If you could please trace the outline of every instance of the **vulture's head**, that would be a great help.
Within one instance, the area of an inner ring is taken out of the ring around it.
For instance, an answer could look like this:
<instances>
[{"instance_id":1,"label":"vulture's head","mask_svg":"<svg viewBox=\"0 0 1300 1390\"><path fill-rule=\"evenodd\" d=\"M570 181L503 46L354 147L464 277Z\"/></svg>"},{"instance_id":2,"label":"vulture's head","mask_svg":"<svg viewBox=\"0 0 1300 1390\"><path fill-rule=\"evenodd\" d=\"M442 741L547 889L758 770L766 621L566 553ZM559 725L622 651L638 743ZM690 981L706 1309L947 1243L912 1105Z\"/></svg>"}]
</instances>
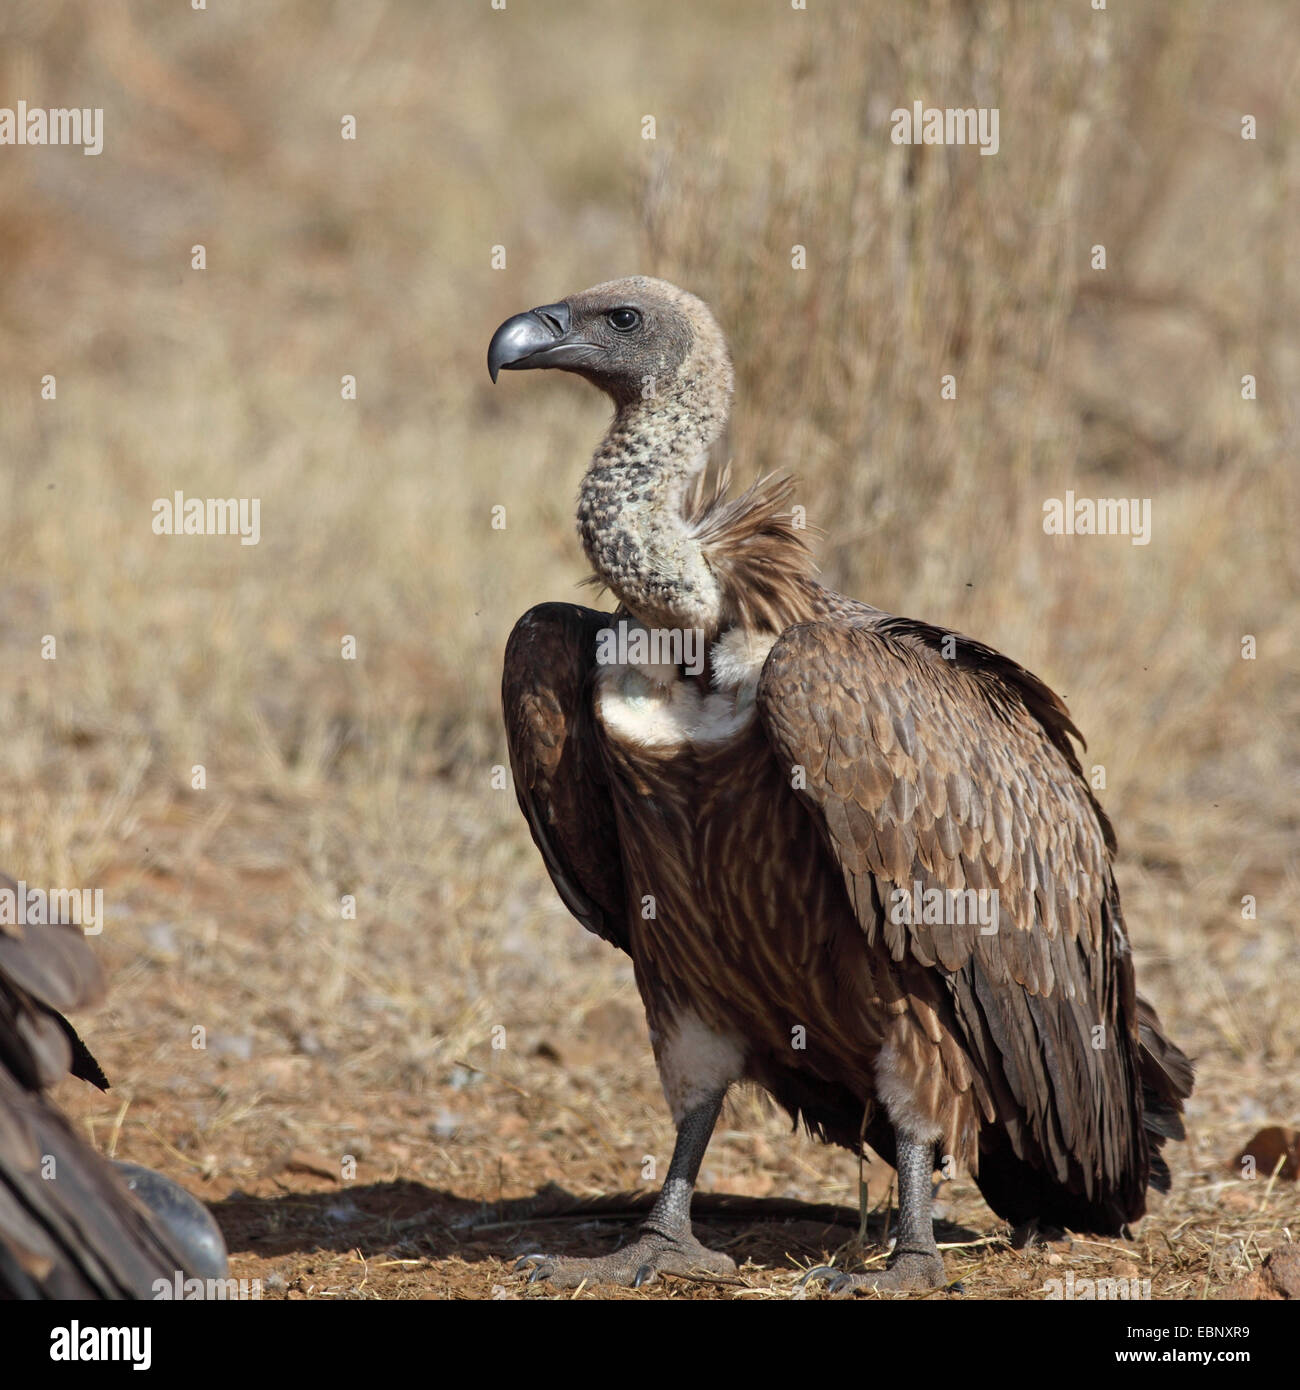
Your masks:
<instances>
[{"instance_id":1,"label":"vulture's head","mask_svg":"<svg viewBox=\"0 0 1300 1390\"><path fill-rule=\"evenodd\" d=\"M488 368L494 383L501 370L556 368L581 375L607 393L617 406L695 395L730 394L733 375L725 341L708 307L701 300L667 282L647 277L630 277L605 283L564 299L511 317L496 330L488 350Z\"/></svg>"}]
</instances>

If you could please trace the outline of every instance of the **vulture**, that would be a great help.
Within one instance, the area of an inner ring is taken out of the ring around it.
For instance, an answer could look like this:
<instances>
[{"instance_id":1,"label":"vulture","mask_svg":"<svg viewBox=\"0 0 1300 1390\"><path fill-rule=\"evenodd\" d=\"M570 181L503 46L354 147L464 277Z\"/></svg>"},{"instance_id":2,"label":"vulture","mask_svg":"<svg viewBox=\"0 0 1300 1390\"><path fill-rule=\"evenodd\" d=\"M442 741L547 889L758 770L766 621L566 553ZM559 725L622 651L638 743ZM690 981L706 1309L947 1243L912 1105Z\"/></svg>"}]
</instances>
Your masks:
<instances>
[{"instance_id":1,"label":"vulture","mask_svg":"<svg viewBox=\"0 0 1300 1390\"><path fill-rule=\"evenodd\" d=\"M103 976L98 961L79 928L67 923L15 923L10 912L0 923L0 1299L153 1299L156 1281L225 1278L225 1248L213 1219L194 1198L164 1176L132 1164L112 1164L92 1149L44 1092L69 1073L106 1090L109 1084L100 1066L61 1011L86 1006L103 994ZM18 901L18 886L0 874L0 889L11 903Z\"/></svg>"},{"instance_id":2,"label":"vulture","mask_svg":"<svg viewBox=\"0 0 1300 1390\"><path fill-rule=\"evenodd\" d=\"M581 376L608 395L615 414L580 483L576 527L595 581L619 601L614 613L553 601L528 610L510 633L504 658L503 709L517 799L558 894L581 924L630 955L677 1140L665 1182L635 1241L598 1259L523 1257L532 1279L643 1284L660 1272L731 1272L734 1262L697 1241L690 1223L691 1191L728 1087L755 1082L816 1136L859 1153L865 1143L898 1171L898 1235L889 1266L876 1274L823 1271L833 1292L931 1289L946 1282L932 1222L933 1172L969 1171L991 1209L1018 1228L1120 1234L1145 1211L1147 1188L1168 1189L1163 1141L1179 1137L1193 1069L1135 989L1134 966L1112 867L1115 834L1083 774L1073 740L1083 741L1064 704L1039 678L989 646L925 622L892 615L824 587L791 509L792 480L770 475L738 495L702 486L710 448L727 423L734 376L723 334L703 301L662 280L632 276L508 318L489 344L488 372L555 368Z\"/></svg>"}]
</instances>

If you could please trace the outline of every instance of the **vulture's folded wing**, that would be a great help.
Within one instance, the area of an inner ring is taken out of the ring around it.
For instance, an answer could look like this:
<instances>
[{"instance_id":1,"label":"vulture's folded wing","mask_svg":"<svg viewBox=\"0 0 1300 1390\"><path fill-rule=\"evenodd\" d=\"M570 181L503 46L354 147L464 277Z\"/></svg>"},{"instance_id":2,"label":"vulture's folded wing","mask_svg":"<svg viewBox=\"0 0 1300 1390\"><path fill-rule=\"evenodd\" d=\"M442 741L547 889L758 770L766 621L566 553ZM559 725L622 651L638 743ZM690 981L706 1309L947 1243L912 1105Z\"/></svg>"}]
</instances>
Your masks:
<instances>
[{"instance_id":1,"label":"vulture's folded wing","mask_svg":"<svg viewBox=\"0 0 1300 1390\"><path fill-rule=\"evenodd\" d=\"M615 817L596 740L592 698L597 632L611 625L611 616L576 605L550 602L533 608L518 621L506 645L502 697L511 767L517 798L555 887L572 914L591 931L626 950L625 896Z\"/></svg>"},{"instance_id":2,"label":"vulture's folded wing","mask_svg":"<svg viewBox=\"0 0 1300 1390\"><path fill-rule=\"evenodd\" d=\"M1138 1098L1138 1023L1132 968L1110 866L1111 830L1082 775L1070 738L1077 734L1061 701L1031 674L982 644L909 620L883 618L809 623L788 629L769 653L756 701L771 743L840 869L851 905L869 941L907 969L922 968L942 982L943 1026L966 1054L982 1112L1007 1135L1015 1152L1090 1202L1102 1194L1126 1220L1139 1213L1149 1167Z\"/></svg>"}]
</instances>

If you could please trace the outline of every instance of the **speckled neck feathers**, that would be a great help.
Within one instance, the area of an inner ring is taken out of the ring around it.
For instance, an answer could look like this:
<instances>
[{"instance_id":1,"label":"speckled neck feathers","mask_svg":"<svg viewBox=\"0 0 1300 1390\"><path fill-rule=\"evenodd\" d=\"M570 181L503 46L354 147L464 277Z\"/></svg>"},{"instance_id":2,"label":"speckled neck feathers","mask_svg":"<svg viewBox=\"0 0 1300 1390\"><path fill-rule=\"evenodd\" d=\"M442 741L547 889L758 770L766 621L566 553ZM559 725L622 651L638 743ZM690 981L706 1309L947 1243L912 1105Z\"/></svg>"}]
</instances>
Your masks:
<instances>
[{"instance_id":1,"label":"speckled neck feathers","mask_svg":"<svg viewBox=\"0 0 1300 1390\"><path fill-rule=\"evenodd\" d=\"M792 489L789 479L766 478L736 499L727 499L725 473L712 497L703 500L700 487L711 444L721 435L728 419L733 376L725 341L703 303L679 292L679 309L690 326L690 345L669 381L658 380L648 398L616 402L616 416L594 456L579 492L578 531L596 577L646 626L702 629L710 636L738 621L776 631L807 616L813 561L786 511Z\"/></svg>"},{"instance_id":2,"label":"speckled neck feathers","mask_svg":"<svg viewBox=\"0 0 1300 1390\"><path fill-rule=\"evenodd\" d=\"M583 546L598 576L641 621L654 626L715 628L722 600L719 587L685 518L685 503L696 477L707 464L709 446L725 426L730 383L729 364L723 382L699 371L667 395L622 406L593 458L579 493L578 524Z\"/></svg>"}]
</instances>

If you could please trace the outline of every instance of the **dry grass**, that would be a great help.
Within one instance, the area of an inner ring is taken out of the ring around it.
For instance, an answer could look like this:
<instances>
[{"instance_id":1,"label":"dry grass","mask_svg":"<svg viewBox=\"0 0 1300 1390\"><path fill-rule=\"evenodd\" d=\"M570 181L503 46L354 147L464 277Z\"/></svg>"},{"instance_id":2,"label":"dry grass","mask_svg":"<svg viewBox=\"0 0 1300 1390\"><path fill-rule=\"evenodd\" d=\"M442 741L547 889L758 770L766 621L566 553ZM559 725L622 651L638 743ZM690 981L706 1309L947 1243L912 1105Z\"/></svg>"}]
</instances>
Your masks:
<instances>
[{"instance_id":1,"label":"dry grass","mask_svg":"<svg viewBox=\"0 0 1300 1390\"><path fill-rule=\"evenodd\" d=\"M590 1250L614 1229L503 1225L552 1180L578 1196L640 1188L644 1155L665 1166L671 1141L627 964L567 919L491 766L505 760L495 695L504 636L529 603L572 596L583 572L570 521L572 491L604 413L581 383L522 378L493 393L482 362L489 333L505 315L619 273L660 273L708 297L730 334L740 377L730 447L739 477L782 466L800 474L829 580L884 607L951 625L1012 653L1067 695L1106 781L1142 983L1200 1067L1188 1142L1173 1155L1177 1188L1128 1244L1023 1253L981 1244L950 1256L970 1295L1037 1298L1053 1255L1078 1274L1134 1266L1163 1298L1206 1296L1248 1271L1300 1226L1295 1184L1239 1183L1224 1166L1261 1123L1300 1119L1297 1036L1298 534L1297 34L1284 5L1083 5L640 6L392 4L259 6L255 35L238 6L198 13L160 2L8 5L0 19L0 101L104 106L106 153L0 148L0 405L5 423L0 864L31 881L104 886L113 1000L86 1028L118 1086L104 1099L64 1090L103 1144L174 1173L220 1207L241 1272L291 1294L489 1296L509 1255L547 1238ZM709 1156L706 1189L854 1205L856 1164L791 1136L757 1097L739 1096ZM821 1217L788 1226L722 1223L754 1296L789 1292L796 1268L844 1241ZM914 100L1000 107L1001 153L891 146L887 113ZM1044 536L1042 502L1067 490L1153 499L1152 543ZM150 503L175 492L261 498L262 543L152 535ZM957 1244L999 1229L964 1179L946 1198ZM674 1284L628 1296L734 1296L737 1288ZM1259 140L1239 139L1240 113L1258 117ZM338 138L343 112L360 123L355 145Z\"/></svg>"}]
</instances>

